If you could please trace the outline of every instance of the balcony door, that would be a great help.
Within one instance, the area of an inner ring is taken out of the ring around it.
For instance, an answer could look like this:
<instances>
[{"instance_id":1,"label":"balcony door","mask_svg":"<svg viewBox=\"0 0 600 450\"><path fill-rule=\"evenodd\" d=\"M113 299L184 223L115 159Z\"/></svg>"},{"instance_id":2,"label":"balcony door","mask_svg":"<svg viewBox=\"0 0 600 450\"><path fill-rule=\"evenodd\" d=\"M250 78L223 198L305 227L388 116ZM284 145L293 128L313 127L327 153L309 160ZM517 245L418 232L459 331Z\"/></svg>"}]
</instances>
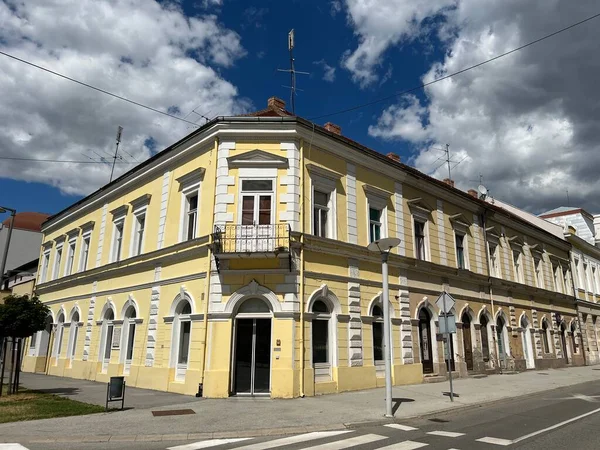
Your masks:
<instances>
[{"instance_id":1,"label":"balcony door","mask_svg":"<svg viewBox=\"0 0 600 450\"><path fill-rule=\"evenodd\" d=\"M237 229L236 244L236 252L266 252L273 251L275 247L275 229L273 217L274 209L273 205L274 203L273 180L249 179L242 181L241 204L241 226Z\"/></svg>"}]
</instances>

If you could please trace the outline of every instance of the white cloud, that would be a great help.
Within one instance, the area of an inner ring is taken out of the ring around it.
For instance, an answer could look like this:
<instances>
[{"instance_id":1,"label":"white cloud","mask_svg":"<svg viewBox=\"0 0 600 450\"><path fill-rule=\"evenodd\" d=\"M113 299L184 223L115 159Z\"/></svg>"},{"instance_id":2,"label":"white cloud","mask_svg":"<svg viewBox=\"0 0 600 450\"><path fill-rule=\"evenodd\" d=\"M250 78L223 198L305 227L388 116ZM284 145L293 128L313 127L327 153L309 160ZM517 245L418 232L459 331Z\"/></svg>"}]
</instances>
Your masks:
<instances>
[{"instance_id":1,"label":"white cloud","mask_svg":"<svg viewBox=\"0 0 600 450\"><path fill-rule=\"evenodd\" d=\"M332 0L330 3L330 13L332 17L334 17L339 13L340 13L342 9L342 5L341 0Z\"/></svg>"},{"instance_id":2,"label":"white cloud","mask_svg":"<svg viewBox=\"0 0 600 450\"><path fill-rule=\"evenodd\" d=\"M422 103L403 101L386 109L376 124L369 128L370 134L387 139L402 139L416 144L418 149L413 161L417 168L430 173L439 154L429 148L449 143L455 162L468 155L467 159L453 171L453 177L462 189L473 187L480 172L493 195L534 212L540 212L566 203L565 189L569 189L570 202L600 213L600 201L596 195L600 188L600 131L597 126L600 114L593 93L597 91L595 74L600 70L600 59L596 47L600 35L598 23L590 22L490 64L427 87ZM456 10L447 12L447 21L439 35L447 37L447 53L441 62L432 65L422 79L426 82L492 57L597 13L597 3L592 0L581 0L575 9L568 0L543 1L461 0ZM446 167L441 167L432 174L440 179L446 177Z\"/></svg>"},{"instance_id":3,"label":"white cloud","mask_svg":"<svg viewBox=\"0 0 600 450\"><path fill-rule=\"evenodd\" d=\"M215 16L187 18L175 4L162 4L149 0L123 0L84 2L59 0L11 1L0 3L0 47L3 51L158 109L180 111L183 116L193 109L212 116L243 111L249 104L239 99L236 87L221 77L216 69L231 66L245 54L238 35L219 24ZM103 95L0 55L0 91L4 94L0 107L0 155L50 159L85 160L83 154L113 152L117 125L125 128L121 147L140 161L149 157L154 146L144 144L152 140L159 151L192 131L189 125ZM107 182L110 169L102 165L43 164L1 161L0 176L55 185L67 193L86 194ZM118 174L133 166L117 165Z\"/></svg>"},{"instance_id":4,"label":"white cloud","mask_svg":"<svg viewBox=\"0 0 600 450\"><path fill-rule=\"evenodd\" d=\"M335 76L336 68L331 66L323 59L318 61L314 61L313 64L317 65L323 68L324 73L322 79L328 82L334 82L335 80Z\"/></svg>"},{"instance_id":5,"label":"white cloud","mask_svg":"<svg viewBox=\"0 0 600 450\"><path fill-rule=\"evenodd\" d=\"M346 0L348 21L358 38L359 44L355 50L347 50L342 59L342 65L351 72L354 81L365 87L375 82L379 79L376 68L380 65L382 57L386 50L392 46L420 35L423 31L422 22L426 19L443 12L454 5L457 0Z\"/></svg>"}]
</instances>

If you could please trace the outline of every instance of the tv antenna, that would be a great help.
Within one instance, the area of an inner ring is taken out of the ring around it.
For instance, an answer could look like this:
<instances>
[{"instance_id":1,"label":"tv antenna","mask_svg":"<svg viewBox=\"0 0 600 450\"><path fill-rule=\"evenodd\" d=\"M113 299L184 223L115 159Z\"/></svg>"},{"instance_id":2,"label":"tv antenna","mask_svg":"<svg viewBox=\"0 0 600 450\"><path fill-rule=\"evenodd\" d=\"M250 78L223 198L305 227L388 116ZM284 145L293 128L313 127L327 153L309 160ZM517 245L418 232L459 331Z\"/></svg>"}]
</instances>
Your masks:
<instances>
[{"instance_id":1,"label":"tv antenna","mask_svg":"<svg viewBox=\"0 0 600 450\"><path fill-rule=\"evenodd\" d=\"M115 153L113 159L113 161L109 183L111 182L113 177L116 161L119 157L118 154L118 150L121 139L123 128L119 125L118 128L116 138L116 148Z\"/></svg>"},{"instance_id":2,"label":"tv antenna","mask_svg":"<svg viewBox=\"0 0 600 450\"><path fill-rule=\"evenodd\" d=\"M291 86L283 86L291 89L291 100L292 112L295 116L295 100L297 88L296 87L296 74L302 74L309 75L309 72L295 71L295 60L293 56L293 50L295 46L295 33L293 28L288 34L288 46L290 57L290 69L276 69L281 72L286 72L290 73Z\"/></svg>"}]
</instances>

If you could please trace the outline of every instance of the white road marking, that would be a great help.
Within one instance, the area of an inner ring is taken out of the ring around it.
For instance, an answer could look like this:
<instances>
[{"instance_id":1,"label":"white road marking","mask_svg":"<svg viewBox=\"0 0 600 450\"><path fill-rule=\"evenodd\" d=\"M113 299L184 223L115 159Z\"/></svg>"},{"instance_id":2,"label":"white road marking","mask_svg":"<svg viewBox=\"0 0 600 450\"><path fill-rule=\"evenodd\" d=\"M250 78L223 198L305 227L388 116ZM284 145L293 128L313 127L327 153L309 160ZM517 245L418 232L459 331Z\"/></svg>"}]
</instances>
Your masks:
<instances>
[{"instance_id":1,"label":"white road marking","mask_svg":"<svg viewBox=\"0 0 600 450\"><path fill-rule=\"evenodd\" d=\"M502 446L507 446L513 443L513 442L514 441L505 439L490 437L483 437L485 438L476 439L477 442L487 443Z\"/></svg>"},{"instance_id":2,"label":"white road marking","mask_svg":"<svg viewBox=\"0 0 600 450\"><path fill-rule=\"evenodd\" d=\"M352 432L354 430L342 430L338 431L334 431L314 432L302 434L260 443L252 444L237 448L237 450L264 450L278 447L285 446L307 441L326 438L348 433Z\"/></svg>"},{"instance_id":3,"label":"white road marking","mask_svg":"<svg viewBox=\"0 0 600 450\"><path fill-rule=\"evenodd\" d=\"M392 428L404 431L411 431L418 430L418 428L413 427L405 425L392 423L394 424L387 424L383 426L387 427Z\"/></svg>"},{"instance_id":4,"label":"white road marking","mask_svg":"<svg viewBox=\"0 0 600 450\"><path fill-rule=\"evenodd\" d=\"M304 449L305 450L339 450L348 448L360 445L367 444L378 441L384 439L388 437L374 434L367 434L364 435L346 439L323 444L311 447Z\"/></svg>"},{"instance_id":5,"label":"white road marking","mask_svg":"<svg viewBox=\"0 0 600 450\"><path fill-rule=\"evenodd\" d=\"M570 397L558 398L544 399L547 400L551 401L560 400L583 400L592 403L596 403L599 401L596 399L600 398L600 395L590 396L582 394L572 394Z\"/></svg>"},{"instance_id":6,"label":"white road marking","mask_svg":"<svg viewBox=\"0 0 600 450\"><path fill-rule=\"evenodd\" d=\"M598 408L589 412L575 417L538 431L525 435L513 440L512 443L517 443L535 436L560 427L586 417L600 412L600 408Z\"/></svg>"},{"instance_id":7,"label":"white road marking","mask_svg":"<svg viewBox=\"0 0 600 450\"><path fill-rule=\"evenodd\" d=\"M28 450L28 449L20 444L16 443L0 443L0 450Z\"/></svg>"},{"instance_id":8,"label":"white road marking","mask_svg":"<svg viewBox=\"0 0 600 450\"><path fill-rule=\"evenodd\" d=\"M200 441L193 443L172 447L170 447L166 450L197 450L223 445L234 443L247 440L253 438L229 438L227 439L214 439L210 440ZM0 450L4 450L1 446Z\"/></svg>"},{"instance_id":9,"label":"white road marking","mask_svg":"<svg viewBox=\"0 0 600 450\"><path fill-rule=\"evenodd\" d=\"M413 450L421 448L429 445L429 444L412 441L405 441L380 448L377 450Z\"/></svg>"},{"instance_id":10,"label":"white road marking","mask_svg":"<svg viewBox=\"0 0 600 450\"><path fill-rule=\"evenodd\" d=\"M454 432L444 431L431 431L433 432L428 432L427 434L431 435L454 438L465 435L465 433Z\"/></svg>"}]
</instances>

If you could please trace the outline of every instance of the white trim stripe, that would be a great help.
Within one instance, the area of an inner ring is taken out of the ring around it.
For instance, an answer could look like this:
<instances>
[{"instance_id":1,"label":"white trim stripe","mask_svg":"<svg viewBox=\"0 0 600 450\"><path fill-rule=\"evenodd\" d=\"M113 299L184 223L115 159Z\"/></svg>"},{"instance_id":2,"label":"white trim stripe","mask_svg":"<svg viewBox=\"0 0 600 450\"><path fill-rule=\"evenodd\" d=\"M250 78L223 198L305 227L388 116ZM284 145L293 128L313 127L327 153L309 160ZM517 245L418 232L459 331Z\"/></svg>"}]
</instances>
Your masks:
<instances>
[{"instance_id":1,"label":"white trim stripe","mask_svg":"<svg viewBox=\"0 0 600 450\"><path fill-rule=\"evenodd\" d=\"M412 441L409 440L389 445L389 446L379 448L378 450L413 450L428 446L429 444Z\"/></svg>"},{"instance_id":2,"label":"white trim stripe","mask_svg":"<svg viewBox=\"0 0 600 450\"><path fill-rule=\"evenodd\" d=\"M167 448L167 450L198 450L217 446L221 445L225 445L247 440L251 439L253 438L230 438L228 439L215 439L203 441L172 447Z\"/></svg>"},{"instance_id":3,"label":"white trim stripe","mask_svg":"<svg viewBox=\"0 0 600 450\"><path fill-rule=\"evenodd\" d=\"M403 431L411 431L418 430L418 428L413 427L405 425L393 423L394 424L387 424L383 426L396 429Z\"/></svg>"},{"instance_id":4,"label":"white trim stripe","mask_svg":"<svg viewBox=\"0 0 600 450\"><path fill-rule=\"evenodd\" d=\"M431 435L446 437L454 438L458 437L463 436L466 434L464 433L457 432L441 431L433 431L426 434Z\"/></svg>"},{"instance_id":5,"label":"white trim stripe","mask_svg":"<svg viewBox=\"0 0 600 450\"><path fill-rule=\"evenodd\" d=\"M483 437L485 438L476 439L477 442L487 443L490 444L502 446L507 446L512 444L512 440L490 437Z\"/></svg>"},{"instance_id":6,"label":"white trim stripe","mask_svg":"<svg viewBox=\"0 0 600 450\"><path fill-rule=\"evenodd\" d=\"M340 431L334 431L314 432L277 439L272 441L257 443L237 448L237 450L265 450L282 446L285 446L308 441L332 437L352 432L352 430L342 430Z\"/></svg>"},{"instance_id":7,"label":"white trim stripe","mask_svg":"<svg viewBox=\"0 0 600 450\"><path fill-rule=\"evenodd\" d=\"M359 436L347 439L336 441L315 446L307 448L303 450L339 450L361 445L367 444L382 440L388 437L374 434L367 434L365 435Z\"/></svg>"}]
</instances>

